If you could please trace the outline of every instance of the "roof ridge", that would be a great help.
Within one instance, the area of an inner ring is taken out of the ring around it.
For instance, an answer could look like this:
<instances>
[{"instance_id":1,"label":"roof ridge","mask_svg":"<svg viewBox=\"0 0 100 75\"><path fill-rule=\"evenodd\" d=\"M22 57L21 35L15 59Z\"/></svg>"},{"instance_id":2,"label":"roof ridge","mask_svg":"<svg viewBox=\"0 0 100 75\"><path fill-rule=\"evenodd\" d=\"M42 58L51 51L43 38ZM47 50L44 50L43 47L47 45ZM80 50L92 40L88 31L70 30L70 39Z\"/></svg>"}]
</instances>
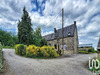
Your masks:
<instances>
[{"instance_id":1,"label":"roof ridge","mask_svg":"<svg viewBox=\"0 0 100 75\"><path fill-rule=\"evenodd\" d=\"M70 24L72 25L65 26L64 28L70 27L71 26L75 24ZM49 34L43 36L43 37L49 35L54 34L54 32ZM57 28L57 32L59 30L62 30L62 28L58 29Z\"/></svg>"}]
</instances>

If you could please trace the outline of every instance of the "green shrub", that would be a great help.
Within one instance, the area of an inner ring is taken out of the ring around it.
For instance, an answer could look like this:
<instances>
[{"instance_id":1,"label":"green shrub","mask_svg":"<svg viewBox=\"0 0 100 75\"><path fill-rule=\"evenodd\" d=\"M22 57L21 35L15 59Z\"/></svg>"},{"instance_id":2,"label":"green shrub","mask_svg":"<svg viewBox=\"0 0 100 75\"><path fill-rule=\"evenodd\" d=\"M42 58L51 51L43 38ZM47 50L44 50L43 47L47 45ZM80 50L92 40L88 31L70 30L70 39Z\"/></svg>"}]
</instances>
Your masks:
<instances>
[{"instance_id":1,"label":"green shrub","mask_svg":"<svg viewBox=\"0 0 100 75\"><path fill-rule=\"evenodd\" d=\"M87 51L90 53L95 53L95 52L94 48L92 48Z\"/></svg>"},{"instance_id":2,"label":"green shrub","mask_svg":"<svg viewBox=\"0 0 100 75\"><path fill-rule=\"evenodd\" d=\"M21 55L21 57L24 53L24 44L20 44L19 47L18 51L19 49L18 53L19 51L19 55Z\"/></svg>"},{"instance_id":3,"label":"green shrub","mask_svg":"<svg viewBox=\"0 0 100 75\"><path fill-rule=\"evenodd\" d=\"M26 50L27 46L23 44L19 44L15 45L15 53L20 55L23 56L21 55L26 55Z\"/></svg>"},{"instance_id":4,"label":"green shrub","mask_svg":"<svg viewBox=\"0 0 100 75\"><path fill-rule=\"evenodd\" d=\"M56 52L60 55L62 55L62 50Z\"/></svg>"},{"instance_id":5,"label":"green shrub","mask_svg":"<svg viewBox=\"0 0 100 75\"><path fill-rule=\"evenodd\" d=\"M16 45L15 46L15 53L21 55L21 56L26 55L28 57L47 57L45 58L52 57L58 57L60 55L58 54L57 53L55 49L55 47L51 46L53 47L47 46L38 47L34 45L30 45L27 47L26 45L22 44L18 44Z\"/></svg>"}]
</instances>

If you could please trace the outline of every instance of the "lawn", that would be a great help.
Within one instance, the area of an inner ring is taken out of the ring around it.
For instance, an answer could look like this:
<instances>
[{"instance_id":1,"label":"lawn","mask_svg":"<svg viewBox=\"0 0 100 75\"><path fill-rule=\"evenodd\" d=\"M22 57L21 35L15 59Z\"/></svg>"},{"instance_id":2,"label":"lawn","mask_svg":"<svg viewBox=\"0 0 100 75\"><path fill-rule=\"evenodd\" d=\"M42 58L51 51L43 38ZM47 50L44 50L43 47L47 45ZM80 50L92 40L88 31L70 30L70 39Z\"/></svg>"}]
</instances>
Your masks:
<instances>
[{"instance_id":1,"label":"lawn","mask_svg":"<svg viewBox=\"0 0 100 75\"><path fill-rule=\"evenodd\" d=\"M13 49L15 48L13 47L7 46L3 46L2 48Z\"/></svg>"}]
</instances>

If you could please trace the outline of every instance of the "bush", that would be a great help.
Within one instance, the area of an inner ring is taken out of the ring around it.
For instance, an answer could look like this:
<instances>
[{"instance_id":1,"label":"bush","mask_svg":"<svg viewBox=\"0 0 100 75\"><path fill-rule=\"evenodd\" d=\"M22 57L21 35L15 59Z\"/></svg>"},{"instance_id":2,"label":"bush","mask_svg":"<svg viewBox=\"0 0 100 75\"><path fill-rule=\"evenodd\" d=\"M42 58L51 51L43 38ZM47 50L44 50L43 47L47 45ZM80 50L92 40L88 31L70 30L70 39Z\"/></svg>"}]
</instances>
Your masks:
<instances>
[{"instance_id":1,"label":"bush","mask_svg":"<svg viewBox=\"0 0 100 75\"><path fill-rule=\"evenodd\" d=\"M37 47L34 45L29 45L26 49L26 56L31 57L36 57L39 53L39 47Z\"/></svg>"},{"instance_id":2,"label":"bush","mask_svg":"<svg viewBox=\"0 0 100 75\"><path fill-rule=\"evenodd\" d=\"M38 47L34 45L29 45L28 47L25 45L21 44L17 44L16 46L15 44L15 53L23 56L24 55L26 55L28 57L47 57L45 58L52 57L56 57L60 55L56 53L58 52L56 52L54 47L46 46Z\"/></svg>"},{"instance_id":3,"label":"bush","mask_svg":"<svg viewBox=\"0 0 100 75\"><path fill-rule=\"evenodd\" d=\"M26 55L26 50L27 46L23 44L19 44L15 45L15 53L20 55L23 56L21 55Z\"/></svg>"},{"instance_id":4,"label":"bush","mask_svg":"<svg viewBox=\"0 0 100 75\"><path fill-rule=\"evenodd\" d=\"M95 53L95 52L94 48L92 48L87 51L90 53Z\"/></svg>"},{"instance_id":5,"label":"bush","mask_svg":"<svg viewBox=\"0 0 100 75\"><path fill-rule=\"evenodd\" d=\"M18 45L15 45L15 53L18 54L19 54L18 49L20 44L16 44Z\"/></svg>"},{"instance_id":6,"label":"bush","mask_svg":"<svg viewBox=\"0 0 100 75\"><path fill-rule=\"evenodd\" d=\"M56 52L60 55L62 55L62 50Z\"/></svg>"},{"instance_id":7,"label":"bush","mask_svg":"<svg viewBox=\"0 0 100 75\"><path fill-rule=\"evenodd\" d=\"M45 57L56 57L60 55L56 53L58 52L56 52L54 47L46 46L44 46L40 48L40 50L41 54Z\"/></svg>"}]
</instances>

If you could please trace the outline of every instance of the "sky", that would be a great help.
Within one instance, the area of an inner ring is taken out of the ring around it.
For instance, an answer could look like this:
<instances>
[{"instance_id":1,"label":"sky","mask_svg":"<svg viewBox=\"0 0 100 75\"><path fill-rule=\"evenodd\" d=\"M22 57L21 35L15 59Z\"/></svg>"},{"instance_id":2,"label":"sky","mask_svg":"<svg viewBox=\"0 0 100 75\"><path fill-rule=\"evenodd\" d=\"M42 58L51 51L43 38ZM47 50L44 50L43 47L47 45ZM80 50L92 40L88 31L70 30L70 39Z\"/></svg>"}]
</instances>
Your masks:
<instances>
[{"instance_id":1,"label":"sky","mask_svg":"<svg viewBox=\"0 0 100 75\"><path fill-rule=\"evenodd\" d=\"M31 19L32 24L33 24L32 28L34 29L38 27L41 27L42 33L42 35L46 35L54 32L54 28L56 28L58 29L62 27L61 25L62 23L62 13L61 11L63 7L64 11L64 27L73 24L75 20L76 21L78 32L79 45L80 44L90 44L92 43L94 48L96 49L97 47L98 40L100 36L100 0L0 0L0 29L1 29L5 30L9 32L12 31L15 35L18 31L17 28L18 20L21 20L23 7L25 6L27 11L28 11Z\"/></svg>"}]
</instances>

